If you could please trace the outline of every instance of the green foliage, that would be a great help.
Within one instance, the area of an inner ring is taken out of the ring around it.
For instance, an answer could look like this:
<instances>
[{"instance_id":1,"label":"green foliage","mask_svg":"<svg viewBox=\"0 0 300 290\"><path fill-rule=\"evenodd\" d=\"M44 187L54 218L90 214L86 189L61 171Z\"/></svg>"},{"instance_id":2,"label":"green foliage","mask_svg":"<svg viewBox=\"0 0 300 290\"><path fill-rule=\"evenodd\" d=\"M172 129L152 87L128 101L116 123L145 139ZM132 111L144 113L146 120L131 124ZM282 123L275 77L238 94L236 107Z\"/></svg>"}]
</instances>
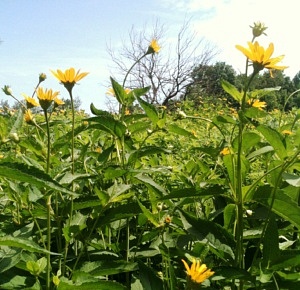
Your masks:
<instances>
[{"instance_id":1,"label":"green foliage","mask_svg":"<svg viewBox=\"0 0 300 290\"><path fill-rule=\"evenodd\" d=\"M235 84L234 72L222 62L212 68L205 67L208 77L216 77L220 81L217 87L206 88L213 90L216 98L232 98L236 108L225 106L222 99L213 103L203 99L200 107L198 98L175 104L175 111L146 102L144 97L150 87L127 90L111 77L111 84L120 107L117 115L91 105L92 116L70 110L58 115L56 110L35 115L35 123L23 123L23 111L1 115L0 202L0 289L7 289L181 289L188 288L191 281L181 260L189 263L198 258L216 273L202 283L201 287L211 289L299 289L300 246L298 236L300 225L299 192L300 182L299 143L300 139L299 110L283 111L268 111L247 101L268 97L281 91L277 87L252 89L251 78L244 78L251 83L241 91ZM256 82L268 77L257 75ZM197 68L198 78L204 72ZM282 75L279 79L288 82Z\"/></svg>"}]
</instances>

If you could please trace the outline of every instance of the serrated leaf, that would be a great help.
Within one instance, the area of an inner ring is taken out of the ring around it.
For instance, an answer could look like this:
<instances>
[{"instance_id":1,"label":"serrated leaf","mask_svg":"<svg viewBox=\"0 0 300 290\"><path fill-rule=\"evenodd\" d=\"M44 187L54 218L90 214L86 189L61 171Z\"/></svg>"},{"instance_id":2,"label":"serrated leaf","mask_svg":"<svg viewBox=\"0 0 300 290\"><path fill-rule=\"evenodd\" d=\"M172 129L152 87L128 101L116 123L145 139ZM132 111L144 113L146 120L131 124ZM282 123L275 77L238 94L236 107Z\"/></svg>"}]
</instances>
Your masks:
<instances>
[{"instance_id":1,"label":"serrated leaf","mask_svg":"<svg viewBox=\"0 0 300 290\"><path fill-rule=\"evenodd\" d=\"M249 159L251 159L258 156L274 151L274 148L271 146L265 146L257 150L250 153L247 157Z\"/></svg>"},{"instance_id":2,"label":"serrated leaf","mask_svg":"<svg viewBox=\"0 0 300 290\"><path fill-rule=\"evenodd\" d=\"M289 184L295 187L300 187L300 176L293 174L287 173L283 173L282 176L285 181Z\"/></svg>"},{"instance_id":3,"label":"serrated leaf","mask_svg":"<svg viewBox=\"0 0 300 290\"><path fill-rule=\"evenodd\" d=\"M137 200L140 207L143 213L147 218L154 226L159 227L160 225L155 215L150 212L139 200Z\"/></svg>"},{"instance_id":4,"label":"serrated leaf","mask_svg":"<svg viewBox=\"0 0 300 290\"><path fill-rule=\"evenodd\" d=\"M235 242L233 237L228 231L218 224L214 222L196 218L192 216L183 210L179 209L184 228L191 234L200 240L207 239L211 246L215 248L219 251L223 251L233 258L234 256L233 252L235 247Z\"/></svg>"},{"instance_id":5,"label":"serrated leaf","mask_svg":"<svg viewBox=\"0 0 300 290\"><path fill-rule=\"evenodd\" d=\"M101 280L94 282L88 282L79 284L75 284L70 281L69 283L67 282L63 279L62 278L57 288L59 290L74 290L72 289L81 290L126 290L127 288L121 284L116 282L110 281L105 281Z\"/></svg>"},{"instance_id":6,"label":"serrated leaf","mask_svg":"<svg viewBox=\"0 0 300 290\"><path fill-rule=\"evenodd\" d=\"M142 285L144 290L162 290L164 289L163 285L163 281L159 278L157 276L154 272L153 269L140 262L139 265L139 275L140 281Z\"/></svg>"},{"instance_id":7,"label":"serrated leaf","mask_svg":"<svg viewBox=\"0 0 300 290\"><path fill-rule=\"evenodd\" d=\"M52 179L49 175L42 171L32 166L30 166L20 163L13 163L5 162L0 164L0 176L5 177L11 179L29 183L38 187L46 187L46 188L62 192L68 194L74 195L75 193L62 186L56 181Z\"/></svg>"},{"instance_id":8,"label":"serrated leaf","mask_svg":"<svg viewBox=\"0 0 300 290\"><path fill-rule=\"evenodd\" d=\"M100 116L111 116L111 114L109 112L99 109L96 108L92 102L90 105L91 112L95 115Z\"/></svg>"},{"instance_id":9,"label":"serrated leaf","mask_svg":"<svg viewBox=\"0 0 300 290\"><path fill-rule=\"evenodd\" d=\"M259 125L256 129L260 132L274 149L276 153L282 161L287 155L286 150L286 149L283 143L283 140L281 135L275 130L267 126L263 125Z\"/></svg>"},{"instance_id":10,"label":"serrated leaf","mask_svg":"<svg viewBox=\"0 0 300 290\"><path fill-rule=\"evenodd\" d=\"M222 79L221 83L224 90L226 92L231 95L234 99L240 103L242 99L243 95L242 93L238 91L236 87L227 81L223 80Z\"/></svg>"},{"instance_id":11,"label":"serrated leaf","mask_svg":"<svg viewBox=\"0 0 300 290\"><path fill-rule=\"evenodd\" d=\"M148 103L139 97L137 97L137 99L141 107L142 107L146 114L147 115L154 125L156 125L159 119L159 116L155 106L151 104Z\"/></svg>"},{"instance_id":12,"label":"serrated leaf","mask_svg":"<svg viewBox=\"0 0 300 290\"><path fill-rule=\"evenodd\" d=\"M86 272L93 276L97 276L112 275L121 273L130 272L137 270L137 263L135 262L128 262L124 260L114 260L110 260L96 261L92 262L88 262L84 263L82 267L81 266L80 271Z\"/></svg>"},{"instance_id":13,"label":"serrated leaf","mask_svg":"<svg viewBox=\"0 0 300 290\"><path fill-rule=\"evenodd\" d=\"M20 248L26 250L30 252L40 253L49 254L49 253L53 255L59 255L59 254L47 251L47 250L41 247L37 244L34 242L30 240L11 236L7 236L3 237L0 237L0 246L6 246Z\"/></svg>"},{"instance_id":14,"label":"serrated leaf","mask_svg":"<svg viewBox=\"0 0 300 290\"><path fill-rule=\"evenodd\" d=\"M269 264L277 258L279 254L279 247L278 230L276 222L274 215L270 218L270 219L268 224L266 230L263 241L263 259L262 266L268 268Z\"/></svg>"},{"instance_id":15,"label":"serrated leaf","mask_svg":"<svg viewBox=\"0 0 300 290\"><path fill-rule=\"evenodd\" d=\"M126 126L118 120L114 119L113 117L107 116L100 116L95 117L92 117L88 119L86 119L90 122L94 122L94 124L89 125L89 129L98 129L108 133L119 138L120 138L125 135L126 130Z\"/></svg>"},{"instance_id":16,"label":"serrated leaf","mask_svg":"<svg viewBox=\"0 0 300 290\"><path fill-rule=\"evenodd\" d=\"M300 228L300 208L296 201L292 200L289 195L285 194L283 190L277 190L274 197L274 203L273 200L273 189L270 185L265 185L257 188L257 189L253 196L253 200L258 202L269 208L271 204L273 204L272 211L278 215L291 223L298 228Z\"/></svg>"},{"instance_id":17,"label":"serrated leaf","mask_svg":"<svg viewBox=\"0 0 300 290\"><path fill-rule=\"evenodd\" d=\"M194 139L197 139L194 134L184 129L173 123L173 124L168 125L168 131L173 133L187 137Z\"/></svg>"}]
</instances>

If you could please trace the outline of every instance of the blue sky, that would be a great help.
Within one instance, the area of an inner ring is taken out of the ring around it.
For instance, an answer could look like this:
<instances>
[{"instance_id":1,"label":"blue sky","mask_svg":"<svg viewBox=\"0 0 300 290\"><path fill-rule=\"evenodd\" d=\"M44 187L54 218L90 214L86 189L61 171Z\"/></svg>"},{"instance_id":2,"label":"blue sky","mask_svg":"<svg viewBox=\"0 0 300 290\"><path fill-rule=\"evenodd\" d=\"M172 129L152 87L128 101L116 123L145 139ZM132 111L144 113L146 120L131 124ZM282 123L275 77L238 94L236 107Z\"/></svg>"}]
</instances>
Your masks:
<instances>
[{"instance_id":1,"label":"blue sky","mask_svg":"<svg viewBox=\"0 0 300 290\"><path fill-rule=\"evenodd\" d=\"M196 31L199 38L203 37L212 44L217 46L220 52L216 59L230 64L238 71L243 71L245 62L243 56L234 48L235 44L245 45L251 38L251 32L249 26L255 21L262 21L269 27L267 31L268 37L261 38L262 43L274 42L275 48L274 56L286 54L283 64L290 67L284 72L292 78L300 69L300 60L298 56L300 49L300 44L294 31L300 6L297 0L177 0L113 0L109 1L95 0L0 0L0 38L2 42L0 46L0 87L10 85L16 97L22 99L21 92L31 95L36 84L39 73L43 72L47 74L47 80L43 83L43 87L59 90L64 98L68 97L65 90L50 73L50 69L65 69L72 67L89 72L88 76L80 81L74 90L74 97L79 96L82 102L82 108L89 112L89 106L92 101L98 108L105 109L105 95L110 75L111 60L107 51L107 42L117 49L123 43L133 25L138 29L147 26L151 29L156 20L165 25L169 34L169 40L176 36L178 29L186 18L192 17L191 30ZM0 92L1 99L5 100L10 98Z\"/></svg>"}]
</instances>

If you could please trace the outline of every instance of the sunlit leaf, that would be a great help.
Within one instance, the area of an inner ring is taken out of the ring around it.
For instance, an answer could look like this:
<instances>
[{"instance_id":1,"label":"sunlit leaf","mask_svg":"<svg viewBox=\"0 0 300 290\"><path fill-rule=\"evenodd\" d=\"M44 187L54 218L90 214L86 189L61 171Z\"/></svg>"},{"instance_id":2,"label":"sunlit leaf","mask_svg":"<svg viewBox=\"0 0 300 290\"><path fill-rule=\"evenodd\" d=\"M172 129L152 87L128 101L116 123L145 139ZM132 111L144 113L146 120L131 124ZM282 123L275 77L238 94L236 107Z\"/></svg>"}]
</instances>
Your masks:
<instances>
[{"instance_id":1,"label":"sunlit leaf","mask_svg":"<svg viewBox=\"0 0 300 290\"><path fill-rule=\"evenodd\" d=\"M236 87L227 81L226 80L222 80L221 84L222 84L223 89L229 94L237 101L240 103L242 99L243 95L242 93L238 91Z\"/></svg>"},{"instance_id":2,"label":"sunlit leaf","mask_svg":"<svg viewBox=\"0 0 300 290\"><path fill-rule=\"evenodd\" d=\"M66 188L62 186L56 181L52 179L49 175L42 171L36 168L20 163L10 163L6 162L4 163L0 163L0 176L5 177L11 179L29 183L38 187L46 187L46 188L62 192L69 194L74 195L74 193Z\"/></svg>"}]
</instances>

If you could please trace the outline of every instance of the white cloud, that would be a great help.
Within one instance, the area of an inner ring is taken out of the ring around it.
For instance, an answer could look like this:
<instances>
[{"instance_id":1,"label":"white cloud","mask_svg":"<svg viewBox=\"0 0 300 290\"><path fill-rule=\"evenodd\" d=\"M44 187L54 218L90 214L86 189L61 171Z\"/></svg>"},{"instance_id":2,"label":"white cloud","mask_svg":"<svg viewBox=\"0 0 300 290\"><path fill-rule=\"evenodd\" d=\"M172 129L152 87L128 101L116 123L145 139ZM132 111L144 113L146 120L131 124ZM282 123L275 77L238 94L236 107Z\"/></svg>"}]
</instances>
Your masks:
<instances>
[{"instance_id":1,"label":"white cloud","mask_svg":"<svg viewBox=\"0 0 300 290\"><path fill-rule=\"evenodd\" d=\"M271 0L232 0L226 3L222 1L213 1L215 4L216 12L214 16L203 21L199 15L200 20L195 20L194 24L196 30L199 34L204 36L210 41L216 44L221 50L220 59L232 65L237 69L243 71L245 62L243 56L240 52L235 49L235 44L247 45L247 41L251 41L252 37L252 32L249 26L258 20L264 23L268 28L266 32L268 36L262 36L257 39L261 44L266 45L273 41L275 48L274 56L286 54L282 64L290 66L284 73L292 77L300 70L300 59L297 57L300 49L300 44L297 40L297 36L293 33L296 24L295 21L298 17L300 3L296 0L275 1Z\"/></svg>"}]
</instances>

